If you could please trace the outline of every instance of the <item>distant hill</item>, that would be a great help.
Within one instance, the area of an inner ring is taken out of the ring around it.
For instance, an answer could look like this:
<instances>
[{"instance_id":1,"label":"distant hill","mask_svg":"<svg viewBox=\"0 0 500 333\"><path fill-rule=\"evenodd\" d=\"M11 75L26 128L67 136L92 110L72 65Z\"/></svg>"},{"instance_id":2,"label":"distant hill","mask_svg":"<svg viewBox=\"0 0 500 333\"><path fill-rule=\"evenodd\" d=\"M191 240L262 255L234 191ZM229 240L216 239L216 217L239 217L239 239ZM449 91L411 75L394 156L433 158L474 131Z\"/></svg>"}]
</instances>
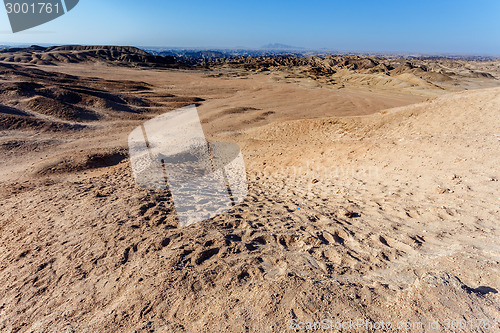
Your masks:
<instances>
[{"instance_id":1,"label":"distant hill","mask_svg":"<svg viewBox=\"0 0 500 333\"><path fill-rule=\"evenodd\" d=\"M91 46L71 45L44 47L34 45L26 48L9 48L0 50L0 61L23 63L29 63L43 65L53 65L59 63L101 62L105 62L117 65L135 67L165 67L172 68L185 67L174 57L153 55L136 47L126 46Z\"/></svg>"},{"instance_id":2,"label":"distant hill","mask_svg":"<svg viewBox=\"0 0 500 333\"><path fill-rule=\"evenodd\" d=\"M280 50L302 50L305 48L301 47L292 46L288 45L279 43L270 43L272 44L268 44L261 47L261 49Z\"/></svg>"}]
</instances>

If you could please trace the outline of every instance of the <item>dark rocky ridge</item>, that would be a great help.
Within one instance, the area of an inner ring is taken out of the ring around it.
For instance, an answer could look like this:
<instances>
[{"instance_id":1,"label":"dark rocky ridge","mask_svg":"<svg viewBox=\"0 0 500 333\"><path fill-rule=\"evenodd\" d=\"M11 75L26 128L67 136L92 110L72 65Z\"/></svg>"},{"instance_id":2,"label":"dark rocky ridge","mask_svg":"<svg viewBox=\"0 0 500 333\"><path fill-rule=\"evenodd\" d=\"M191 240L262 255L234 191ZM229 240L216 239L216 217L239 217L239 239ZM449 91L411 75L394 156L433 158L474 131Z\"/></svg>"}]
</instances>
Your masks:
<instances>
[{"instance_id":1,"label":"dark rocky ridge","mask_svg":"<svg viewBox=\"0 0 500 333\"><path fill-rule=\"evenodd\" d=\"M41 65L52 65L60 63L99 62L107 62L115 65L139 67L159 67L174 68L187 67L182 63L178 62L174 57L153 55L135 47L125 46L88 46L72 45L44 47L34 45L27 48L13 48L0 50L0 61L8 62L29 63Z\"/></svg>"}]
</instances>

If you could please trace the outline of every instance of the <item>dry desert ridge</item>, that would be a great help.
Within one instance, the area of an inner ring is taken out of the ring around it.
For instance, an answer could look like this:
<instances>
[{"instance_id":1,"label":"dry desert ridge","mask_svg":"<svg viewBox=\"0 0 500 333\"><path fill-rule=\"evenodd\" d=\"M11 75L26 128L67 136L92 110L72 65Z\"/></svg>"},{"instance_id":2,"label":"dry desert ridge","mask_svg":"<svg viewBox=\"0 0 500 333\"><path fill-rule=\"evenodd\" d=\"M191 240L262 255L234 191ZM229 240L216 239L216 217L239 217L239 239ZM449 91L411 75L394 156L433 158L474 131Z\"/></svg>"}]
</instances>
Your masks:
<instances>
[{"instance_id":1,"label":"dry desert ridge","mask_svg":"<svg viewBox=\"0 0 500 333\"><path fill-rule=\"evenodd\" d=\"M0 50L0 332L276 332L301 331L364 332L500 332L500 185L500 61L457 59L409 59L354 56L296 57L242 57L191 65L129 47L61 47ZM170 191L139 188L134 181L127 144L129 133L145 121L193 103L196 107L208 142L231 142L241 147L247 174L248 194L242 203L216 217L185 227L180 227Z\"/></svg>"}]
</instances>

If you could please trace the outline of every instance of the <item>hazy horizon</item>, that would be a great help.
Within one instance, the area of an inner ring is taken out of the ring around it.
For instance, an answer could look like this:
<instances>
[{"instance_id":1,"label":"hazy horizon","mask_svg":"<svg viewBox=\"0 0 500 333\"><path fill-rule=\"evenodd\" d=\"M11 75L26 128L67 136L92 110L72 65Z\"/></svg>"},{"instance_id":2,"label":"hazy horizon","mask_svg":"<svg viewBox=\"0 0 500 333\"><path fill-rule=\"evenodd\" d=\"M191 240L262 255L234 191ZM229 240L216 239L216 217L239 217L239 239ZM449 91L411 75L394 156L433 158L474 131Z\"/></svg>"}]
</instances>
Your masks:
<instances>
[{"instance_id":1,"label":"hazy horizon","mask_svg":"<svg viewBox=\"0 0 500 333\"><path fill-rule=\"evenodd\" d=\"M0 49L2 46L13 47L20 47L22 48L36 45L37 46L46 47L68 45L97 46L113 46L136 47L143 50L181 50L218 51L243 50L256 51L260 50L264 51L268 50L273 51L281 51L285 52L290 51L315 52L319 53L324 52L328 53L351 54L355 55L358 54L388 55L410 55L433 56L459 56L500 57L500 53L475 53L471 52L467 53L449 52L430 52L408 51L388 51L366 50L348 50L325 48L306 48L298 46L293 48L280 48L252 47L239 46L233 47L205 46L169 46L116 44L97 44L75 43L23 43L1 42L0 40Z\"/></svg>"}]
</instances>

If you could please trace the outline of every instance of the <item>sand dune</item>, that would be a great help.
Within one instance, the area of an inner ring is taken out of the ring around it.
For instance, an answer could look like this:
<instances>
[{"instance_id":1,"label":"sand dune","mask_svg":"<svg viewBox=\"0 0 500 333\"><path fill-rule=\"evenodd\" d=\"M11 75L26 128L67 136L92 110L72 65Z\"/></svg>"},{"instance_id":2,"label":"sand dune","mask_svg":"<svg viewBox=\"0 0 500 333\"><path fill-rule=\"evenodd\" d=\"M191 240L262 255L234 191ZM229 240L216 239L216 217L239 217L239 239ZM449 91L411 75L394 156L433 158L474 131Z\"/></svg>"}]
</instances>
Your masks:
<instances>
[{"instance_id":1,"label":"sand dune","mask_svg":"<svg viewBox=\"0 0 500 333\"><path fill-rule=\"evenodd\" d=\"M321 319L423 322L445 319L488 320L500 319L500 274L498 164L500 88L455 92L438 88L409 72L397 72L399 84L389 90L371 85L373 92L355 85L336 90L317 84L316 79L286 78L286 72L242 74L225 69L214 73L190 71L144 71L82 65L42 66L37 69L2 64L1 116L0 151L2 155L0 180L0 331L49 331L54 330L204 332L280 332L289 330L291 320L316 321ZM126 151L127 134L139 124L165 111L196 102L208 140L236 142L242 149L248 173L249 195L242 204L215 218L179 229L170 192L141 189L135 185ZM27 121L79 127L42 131ZM41 101L60 103L69 108L43 109ZM371 69L380 65L363 58L361 65ZM398 91L407 84L420 87L422 94L415 90ZM14 119L23 119L27 124L14 125ZM98 116L91 120L81 109Z\"/></svg>"},{"instance_id":2,"label":"sand dune","mask_svg":"<svg viewBox=\"0 0 500 333\"><path fill-rule=\"evenodd\" d=\"M143 82L132 82L124 80L115 81L90 78L82 80L78 77L19 66L0 63L0 70L4 78L0 82L0 125L2 129L26 128L56 130L71 129L81 129L89 126L92 122L105 119L144 119L143 113L155 111L166 103L172 108L200 100L188 97L178 97L174 95L164 96L154 96L151 100L147 98L152 87ZM155 102L155 98L160 101Z\"/></svg>"}]
</instances>

